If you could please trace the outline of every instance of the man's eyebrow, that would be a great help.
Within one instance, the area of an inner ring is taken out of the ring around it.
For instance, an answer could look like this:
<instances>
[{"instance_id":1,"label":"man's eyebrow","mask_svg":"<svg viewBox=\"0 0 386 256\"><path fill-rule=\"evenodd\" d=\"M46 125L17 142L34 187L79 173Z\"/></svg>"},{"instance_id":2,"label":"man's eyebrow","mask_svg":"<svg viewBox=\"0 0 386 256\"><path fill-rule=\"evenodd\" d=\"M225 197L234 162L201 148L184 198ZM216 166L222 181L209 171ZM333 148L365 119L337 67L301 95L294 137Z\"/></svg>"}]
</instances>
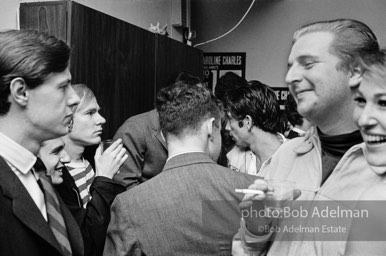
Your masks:
<instances>
[{"instance_id":1,"label":"man's eyebrow","mask_svg":"<svg viewBox=\"0 0 386 256\"><path fill-rule=\"evenodd\" d=\"M302 55L297 57L298 61L304 61L310 59L318 59L318 57L313 55L307 54L308 55Z\"/></svg>"},{"instance_id":2,"label":"man's eyebrow","mask_svg":"<svg viewBox=\"0 0 386 256\"><path fill-rule=\"evenodd\" d=\"M93 112L97 112L101 109L100 108L94 107L88 107L90 108L85 108L84 111L87 112L91 112L89 111Z\"/></svg>"},{"instance_id":3,"label":"man's eyebrow","mask_svg":"<svg viewBox=\"0 0 386 256\"><path fill-rule=\"evenodd\" d=\"M360 84L356 84L358 85L350 86L350 91L353 92L359 92L359 89L358 91Z\"/></svg>"},{"instance_id":4,"label":"man's eyebrow","mask_svg":"<svg viewBox=\"0 0 386 256\"><path fill-rule=\"evenodd\" d=\"M57 153L61 151L62 149L63 151L64 145L59 145L61 146L56 147L53 149L52 149L51 153Z\"/></svg>"}]
</instances>

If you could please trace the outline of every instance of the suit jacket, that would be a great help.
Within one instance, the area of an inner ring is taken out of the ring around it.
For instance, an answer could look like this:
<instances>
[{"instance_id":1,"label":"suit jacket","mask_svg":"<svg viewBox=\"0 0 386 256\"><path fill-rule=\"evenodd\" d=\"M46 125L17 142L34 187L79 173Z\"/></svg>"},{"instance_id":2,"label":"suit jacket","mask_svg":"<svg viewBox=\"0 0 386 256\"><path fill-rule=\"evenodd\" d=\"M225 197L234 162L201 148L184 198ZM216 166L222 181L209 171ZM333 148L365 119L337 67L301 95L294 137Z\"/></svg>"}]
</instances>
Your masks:
<instances>
[{"instance_id":1,"label":"suit jacket","mask_svg":"<svg viewBox=\"0 0 386 256\"><path fill-rule=\"evenodd\" d=\"M204 153L186 153L171 158L166 164L162 173L145 183L117 196L112 206L112 214L103 255L190 255L231 255L231 248L232 238L239 226L240 217L239 204L243 195L234 193L236 188L247 188L258 177L232 171L227 168L218 165Z\"/></svg>"},{"instance_id":2,"label":"suit jacket","mask_svg":"<svg viewBox=\"0 0 386 256\"><path fill-rule=\"evenodd\" d=\"M95 177L90 187L90 191L92 198L88 203L86 209L83 208L83 204L78 187L77 187L74 179L65 166L63 169L63 183L54 186L58 192L76 220L81 230L84 239L85 255L90 256L102 255L106 236L106 232L110 219L110 207L117 194L125 191L125 187L109 178L100 176Z\"/></svg>"},{"instance_id":3,"label":"suit jacket","mask_svg":"<svg viewBox=\"0 0 386 256\"><path fill-rule=\"evenodd\" d=\"M22 255L36 256L47 255L62 255L60 246L46 221L26 189L19 179L4 160L1 156L0 159L0 251L1 256ZM73 255L84 255L83 240L78 226L71 214L58 195L63 216L67 229L69 241L72 249Z\"/></svg>"},{"instance_id":4,"label":"suit jacket","mask_svg":"<svg viewBox=\"0 0 386 256\"><path fill-rule=\"evenodd\" d=\"M162 137L160 132L159 117L157 112L155 109L132 117L125 121L123 125L118 129L113 139L121 138L123 140L123 144L127 150L128 158L120 168L120 172L114 176L114 179L124 184L128 189L146 181L160 173L167 159L167 153L166 142Z\"/></svg>"}]
</instances>

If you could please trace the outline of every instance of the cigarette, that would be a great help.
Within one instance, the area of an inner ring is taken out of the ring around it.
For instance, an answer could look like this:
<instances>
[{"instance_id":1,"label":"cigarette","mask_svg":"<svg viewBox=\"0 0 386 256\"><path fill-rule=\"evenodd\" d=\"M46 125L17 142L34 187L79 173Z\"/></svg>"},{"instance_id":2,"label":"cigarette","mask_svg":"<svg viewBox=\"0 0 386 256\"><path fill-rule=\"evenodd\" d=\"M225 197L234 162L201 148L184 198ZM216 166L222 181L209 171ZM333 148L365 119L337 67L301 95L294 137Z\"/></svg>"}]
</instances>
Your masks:
<instances>
[{"instance_id":1,"label":"cigarette","mask_svg":"<svg viewBox=\"0 0 386 256\"><path fill-rule=\"evenodd\" d=\"M260 190L250 189L235 189L236 194L237 193L252 194L261 195L265 194L264 192Z\"/></svg>"}]
</instances>

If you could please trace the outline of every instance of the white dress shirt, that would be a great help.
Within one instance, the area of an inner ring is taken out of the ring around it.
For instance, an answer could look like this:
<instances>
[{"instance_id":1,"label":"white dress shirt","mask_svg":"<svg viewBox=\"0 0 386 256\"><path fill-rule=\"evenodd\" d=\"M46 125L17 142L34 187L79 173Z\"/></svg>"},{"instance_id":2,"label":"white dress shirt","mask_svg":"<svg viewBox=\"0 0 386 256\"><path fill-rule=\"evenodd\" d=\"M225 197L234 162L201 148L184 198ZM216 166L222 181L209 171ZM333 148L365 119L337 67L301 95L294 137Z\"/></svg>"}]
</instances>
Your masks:
<instances>
[{"instance_id":1,"label":"white dress shirt","mask_svg":"<svg viewBox=\"0 0 386 256\"><path fill-rule=\"evenodd\" d=\"M35 203L45 219L47 220L47 215L45 202L44 195L37 182L38 178L34 176L34 174L31 170L36 161L36 156L26 149L14 141L4 134L0 132L0 154L4 159L19 179L24 186Z\"/></svg>"}]
</instances>

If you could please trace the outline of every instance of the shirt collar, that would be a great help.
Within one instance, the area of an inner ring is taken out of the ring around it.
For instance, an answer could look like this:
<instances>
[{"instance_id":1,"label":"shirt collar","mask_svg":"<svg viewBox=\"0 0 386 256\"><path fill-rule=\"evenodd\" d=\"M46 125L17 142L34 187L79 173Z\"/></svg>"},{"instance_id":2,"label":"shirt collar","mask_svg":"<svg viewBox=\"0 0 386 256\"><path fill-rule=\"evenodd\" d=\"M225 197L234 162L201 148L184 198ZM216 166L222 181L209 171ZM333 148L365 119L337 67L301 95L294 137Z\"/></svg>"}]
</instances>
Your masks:
<instances>
[{"instance_id":1,"label":"shirt collar","mask_svg":"<svg viewBox=\"0 0 386 256\"><path fill-rule=\"evenodd\" d=\"M293 131L298 133L300 136L304 136L306 133L306 131L304 131L296 127L293 127L292 129Z\"/></svg>"},{"instance_id":2,"label":"shirt collar","mask_svg":"<svg viewBox=\"0 0 386 256\"><path fill-rule=\"evenodd\" d=\"M34 155L28 150L20 145L4 134L0 132L0 154L7 162L11 164L22 173L24 174L28 173L36 162L36 156Z\"/></svg>"},{"instance_id":3,"label":"shirt collar","mask_svg":"<svg viewBox=\"0 0 386 256\"><path fill-rule=\"evenodd\" d=\"M202 151L186 151L179 153L168 157L167 161L166 159L166 162L170 160L172 158L176 156L177 156L188 153L206 153Z\"/></svg>"}]
</instances>

